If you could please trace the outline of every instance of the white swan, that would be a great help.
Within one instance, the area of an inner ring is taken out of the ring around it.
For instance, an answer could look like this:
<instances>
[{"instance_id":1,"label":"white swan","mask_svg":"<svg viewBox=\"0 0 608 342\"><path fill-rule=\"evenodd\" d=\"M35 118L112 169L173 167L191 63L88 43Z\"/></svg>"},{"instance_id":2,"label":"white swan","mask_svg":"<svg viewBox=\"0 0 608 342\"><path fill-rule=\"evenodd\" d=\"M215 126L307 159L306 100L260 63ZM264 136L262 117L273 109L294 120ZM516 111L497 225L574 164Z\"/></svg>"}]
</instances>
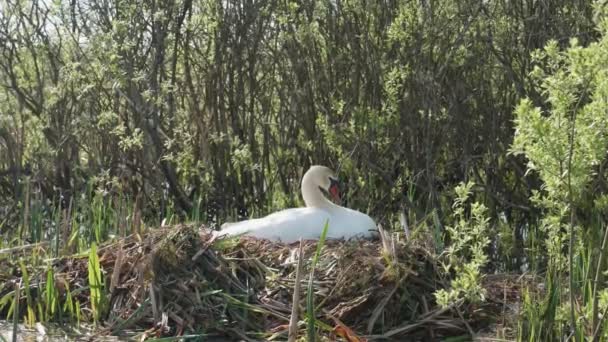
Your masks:
<instances>
[{"instance_id":1,"label":"white swan","mask_svg":"<svg viewBox=\"0 0 608 342\"><path fill-rule=\"evenodd\" d=\"M376 234L376 224L368 215L331 203L323 194L321 189L325 190L333 197L339 199L338 180L333 171L326 167L317 165L310 168L303 177L301 185L302 194L306 208L291 208L274 213L262 218L252 219L235 223L225 223L217 234L231 236L244 234L249 236L287 243L297 242L300 238L307 240L319 239L324 228L325 222L329 222L327 239L349 239L355 237L369 238Z\"/></svg>"}]
</instances>

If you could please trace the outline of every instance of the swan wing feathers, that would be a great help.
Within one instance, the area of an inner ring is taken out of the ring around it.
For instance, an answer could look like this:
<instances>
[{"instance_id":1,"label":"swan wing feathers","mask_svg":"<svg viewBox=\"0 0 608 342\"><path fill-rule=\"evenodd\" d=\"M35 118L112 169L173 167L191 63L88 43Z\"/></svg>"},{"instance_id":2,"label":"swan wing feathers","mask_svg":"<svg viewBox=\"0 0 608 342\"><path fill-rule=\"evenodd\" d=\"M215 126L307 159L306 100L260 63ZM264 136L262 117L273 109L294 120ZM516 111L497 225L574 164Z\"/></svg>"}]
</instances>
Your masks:
<instances>
[{"instance_id":1,"label":"swan wing feathers","mask_svg":"<svg viewBox=\"0 0 608 342\"><path fill-rule=\"evenodd\" d=\"M223 235L239 235L243 234L249 236L288 243L298 241L301 236L304 239L315 239L319 237L323 229L324 223L331 216L327 212L321 209L313 208L294 208L277 212L262 218L252 219L230 224L219 232Z\"/></svg>"},{"instance_id":2,"label":"swan wing feathers","mask_svg":"<svg viewBox=\"0 0 608 342\"><path fill-rule=\"evenodd\" d=\"M355 237L370 238L377 235L377 227L375 221L369 216L358 211L343 207L340 207L332 216L334 222L333 229L333 233L336 238L348 238ZM330 222L330 229L332 226Z\"/></svg>"},{"instance_id":3,"label":"swan wing feathers","mask_svg":"<svg viewBox=\"0 0 608 342\"><path fill-rule=\"evenodd\" d=\"M369 216L353 210L346 210L334 211L318 208L294 208L277 212L262 218L254 219L223 225L219 234L233 236L242 234L259 238L290 243L297 241L301 238L306 239L318 239L323 231L325 223L329 219L328 238L336 239L358 237L371 237L375 228L375 223Z\"/></svg>"}]
</instances>

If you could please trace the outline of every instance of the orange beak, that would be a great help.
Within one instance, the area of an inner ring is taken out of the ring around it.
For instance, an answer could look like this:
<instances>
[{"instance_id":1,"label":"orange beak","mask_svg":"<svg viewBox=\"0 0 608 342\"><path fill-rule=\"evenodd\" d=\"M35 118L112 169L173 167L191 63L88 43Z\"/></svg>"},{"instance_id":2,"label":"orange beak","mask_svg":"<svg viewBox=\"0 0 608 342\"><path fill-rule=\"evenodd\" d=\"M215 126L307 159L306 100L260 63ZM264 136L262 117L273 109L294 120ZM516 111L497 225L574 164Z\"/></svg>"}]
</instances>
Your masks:
<instances>
[{"instance_id":1,"label":"orange beak","mask_svg":"<svg viewBox=\"0 0 608 342\"><path fill-rule=\"evenodd\" d=\"M332 183L329 189L329 194L331 195L332 199L335 203L340 204L341 202L339 187L337 181L336 183Z\"/></svg>"}]
</instances>

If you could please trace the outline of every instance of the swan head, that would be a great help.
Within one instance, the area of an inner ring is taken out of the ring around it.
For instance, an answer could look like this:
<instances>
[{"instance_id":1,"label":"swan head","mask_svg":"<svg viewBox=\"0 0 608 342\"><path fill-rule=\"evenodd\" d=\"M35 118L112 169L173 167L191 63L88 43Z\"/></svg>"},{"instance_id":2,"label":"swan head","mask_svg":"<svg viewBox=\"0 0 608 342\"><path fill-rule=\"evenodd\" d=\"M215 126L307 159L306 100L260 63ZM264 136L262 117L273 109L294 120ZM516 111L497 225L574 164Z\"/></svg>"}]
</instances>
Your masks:
<instances>
[{"instance_id":1,"label":"swan head","mask_svg":"<svg viewBox=\"0 0 608 342\"><path fill-rule=\"evenodd\" d=\"M331 197L333 201L339 203L340 201L340 195L339 180L334 171L327 167L319 165L313 165L306 173L303 180L303 184L311 182L321 190L328 193Z\"/></svg>"}]
</instances>

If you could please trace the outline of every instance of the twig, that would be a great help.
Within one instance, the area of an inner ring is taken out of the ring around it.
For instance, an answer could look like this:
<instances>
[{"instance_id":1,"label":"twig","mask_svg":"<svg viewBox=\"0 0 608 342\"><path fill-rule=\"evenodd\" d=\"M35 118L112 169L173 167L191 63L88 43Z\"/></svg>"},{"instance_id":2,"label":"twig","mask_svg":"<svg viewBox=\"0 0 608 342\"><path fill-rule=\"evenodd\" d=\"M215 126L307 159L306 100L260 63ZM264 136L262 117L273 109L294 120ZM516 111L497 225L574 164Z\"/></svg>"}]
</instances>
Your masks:
<instances>
[{"instance_id":1,"label":"twig","mask_svg":"<svg viewBox=\"0 0 608 342\"><path fill-rule=\"evenodd\" d=\"M383 252L387 254L387 256L391 258L390 263L396 263L397 261L396 249L395 245L394 240L388 231L384 230L382 226L379 223L378 228L379 234L383 249Z\"/></svg>"},{"instance_id":2,"label":"twig","mask_svg":"<svg viewBox=\"0 0 608 342\"><path fill-rule=\"evenodd\" d=\"M404 275L394 286L390 293L383 298L382 300L374 310L370 319L367 326L368 334L371 334L374 326L381 313L382 313L384 308L405 279L406 279L409 274Z\"/></svg>"},{"instance_id":3,"label":"twig","mask_svg":"<svg viewBox=\"0 0 608 342\"><path fill-rule=\"evenodd\" d=\"M459 306L455 306L454 309L457 313L466 327L469 332L471 336L471 338L475 339L476 335L472 328L471 327L465 319L460 310Z\"/></svg>"},{"instance_id":4,"label":"twig","mask_svg":"<svg viewBox=\"0 0 608 342\"><path fill-rule=\"evenodd\" d=\"M20 295L21 283L22 281L20 280L16 287L15 292L15 306L13 314L13 326L12 337L12 341L15 342L17 341L18 331L18 325L20 313L19 314L20 302Z\"/></svg>"},{"instance_id":5,"label":"twig","mask_svg":"<svg viewBox=\"0 0 608 342\"><path fill-rule=\"evenodd\" d=\"M114 295L114 290L118 285L120 280L121 270L123 265L124 253L123 246L124 240L120 240L118 244L114 266L111 277L110 288L110 294Z\"/></svg>"},{"instance_id":6,"label":"twig","mask_svg":"<svg viewBox=\"0 0 608 342\"><path fill-rule=\"evenodd\" d=\"M424 324L433 321L437 317L446 312L451 310L455 307L463 302L463 300L457 301L444 308L438 309L431 313L417 322L403 325L393 329L381 335L372 335L368 337L375 338L387 339L396 335L407 332L420 326Z\"/></svg>"},{"instance_id":7,"label":"twig","mask_svg":"<svg viewBox=\"0 0 608 342\"><path fill-rule=\"evenodd\" d=\"M28 249L32 248L36 248L46 246L50 243L47 241L43 242L42 242L31 244L14 247L2 249L0 251L0 255L3 254L10 254L14 252Z\"/></svg>"},{"instance_id":8,"label":"twig","mask_svg":"<svg viewBox=\"0 0 608 342\"><path fill-rule=\"evenodd\" d=\"M593 305L592 328L596 330L596 327L598 327L598 301L599 299L597 295L597 291L601 280L602 274L604 255L605 250L608 242L608 227L606 227L604 233L603 241L600 252L598 258L598 262L594 279L593 292L592 299L593 297ZM597 338L594 334L593 342Z\"/></svg>"},{"instance_id":9,"label":"twig","mask_svg":"<svg viewBox=\"0 0 608 342\"><path fill-rule=\"evenodd\" d=\"M150 282L149 287L149 291L152 307L154 322L155 324L160 322L158 321L160 321L158 308L159 310L159 305L156 299L155 289L154 288L154 284Z\"/></svg>"},{"instance_id":10,"label":"twig","mask_svg":"<svg viewBox=\"0 0 608 342\"><path fill-rule=\"evenodd\" d=\"M595 327L594 335L593 336L592 341L595 341L597 339L598 335L600 332L600 328L602 324L605 319L606 315L608 315L608 307L606 307L602 315L602 316L597 324L598 324L597 327Z\"/></svg>"},{"instance_id":11,"label":"twig","mask_svg":"<svg viewBox=\"0 0 608 342\"><path fill-rule=\"evenodd\" d=\"M207 240L203 247L192 257L192 261L196 261L201 255L205 253L208 249L220 236L219 234L215 234L212 232L210 233L211 237L211 238ZM199 227L199 230L203 229L202 225L200 229Z\"/></svg>"},{"instance_id":12,"label":"twig","mask_svg":"<svg viewBox=\"0 0 608 342\"><path fill-rule=\"evenodd\" d=\"M577 112L581 103L583 96L581 95L572 111L570 132L568 137L569 143L569 151L567 165L568 204L570 213L569 224L569 234L570 236L568 253L569 257L569 279L570 291L569 295L570 307L570 319L571 329L575 342L579 340L576 332L577 330L575 312L575 290L574 267L574 244L575 234L574 223L575 225L574 200L571 177L572 171L572 163L575 143L574 139L577 115ZM589 81L582 94L586 93L588 86L591 82Z\"/></svg>"},{"instance_id":13,"label":"twig","mask_svg":"<svg viewBox=\"0 0 608 342\"><path fill-rule=\"evenodd\" d=\"M294 342L297 338L299 315L300 286L301 278L301 273L303 257L303 241L300 237L299 253L296 269L294 290L292 302L292 307L290 320L289 327L288 338L288 342Z\"/></svg>"},{"instance_id":14,"label":"twig","mask_svg":"<svg viewBox=\"0 0 608 342\"><path fill-rule=\"evenodd\" d=\"M423 296L421 297L422 301L422 304L424 312L424 314L428 314L430 312L429 310L427 301L425 296ZM431 340L435 340L436 338L434 331L430 326L428 329L428 333L430 337Z\"/></svg>"}]
</instances>

